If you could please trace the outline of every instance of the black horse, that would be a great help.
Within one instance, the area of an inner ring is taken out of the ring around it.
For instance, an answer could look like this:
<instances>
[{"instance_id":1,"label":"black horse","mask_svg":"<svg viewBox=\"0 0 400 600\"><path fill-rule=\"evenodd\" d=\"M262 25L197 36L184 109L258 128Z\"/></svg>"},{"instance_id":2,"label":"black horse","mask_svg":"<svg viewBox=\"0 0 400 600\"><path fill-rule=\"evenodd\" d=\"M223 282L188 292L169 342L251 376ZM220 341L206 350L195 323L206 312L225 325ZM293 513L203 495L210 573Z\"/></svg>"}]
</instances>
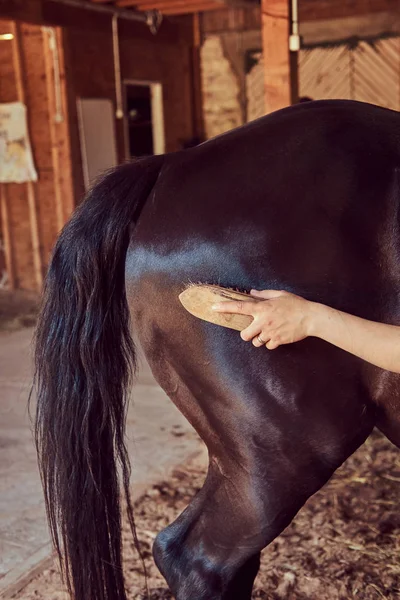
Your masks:
<instances>
[{"instance_id":1,"label":"black horse","mask_svg":"<svg viewBox=\"0 0 400 600\"><path fill-rule=\"evenodd\" d=\"M392 111L350 101L324 101L301 104L275 113L194 148L165 156L153 157L117 168L96 185L61 233L52 258L37 335L36 355L38 398L36 433L48 514L56 548L63 557L64 574L76 600L125 600L121 559L119 470L120 466L133 531L134 525L129 496L129 463L124 444L126 397L135 356L130 330L131 319L157 381L200 434L209 450L209 470L204 486L181 516L155 539L154 557L177 600L249 600L262 549L281 533L309 497L325 484L338 467L363 443L376 425L400 447L400 379L314 338L270 352L242 342L237 333L193 318L181 306L177 297L189 282L205 282L246 290L252 287L285 289L369 319L400 324L400 115Z\"/></svg>"}]
</instances>

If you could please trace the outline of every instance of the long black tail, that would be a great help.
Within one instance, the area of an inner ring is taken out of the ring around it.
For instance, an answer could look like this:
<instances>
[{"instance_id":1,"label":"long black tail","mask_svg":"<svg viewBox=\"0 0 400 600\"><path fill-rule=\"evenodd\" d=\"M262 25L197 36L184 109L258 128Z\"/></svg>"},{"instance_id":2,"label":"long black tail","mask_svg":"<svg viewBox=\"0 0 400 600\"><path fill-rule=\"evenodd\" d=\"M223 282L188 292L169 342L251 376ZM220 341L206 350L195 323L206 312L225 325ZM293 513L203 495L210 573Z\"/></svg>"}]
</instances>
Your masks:
<instances>
[{"instance_id":1,"label":"long black tail","mask_svg":"<svg viewBox=\"0 0 400 600\"><path fill-rule=\"evenodd\" d=\"M136 365L135 350L130 331L124 272L131 227L155 184L161 168L163 157L152 157L119 167L104 177L92 190L62 232L55 247L44 291L44 299L37 330L35 356L36 364L37 408L35 428L40 467L50 528L68 589L75 600L126 600L121 560L121 527L119 477L120 472L133 533L137 542L129 491L130 464L124 441L124 435L128 387Z\"/></svg>"}]
</instances>

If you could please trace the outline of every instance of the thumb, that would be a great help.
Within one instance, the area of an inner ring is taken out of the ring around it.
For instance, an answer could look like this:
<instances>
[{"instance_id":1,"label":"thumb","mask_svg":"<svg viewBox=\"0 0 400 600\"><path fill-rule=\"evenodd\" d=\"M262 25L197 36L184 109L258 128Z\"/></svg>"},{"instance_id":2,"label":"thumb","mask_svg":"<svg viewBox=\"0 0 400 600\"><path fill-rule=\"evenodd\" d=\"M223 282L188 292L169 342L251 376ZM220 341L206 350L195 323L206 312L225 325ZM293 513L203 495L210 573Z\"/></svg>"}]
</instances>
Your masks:
<instances>
[{"instance_id":1,"label":"thumb","mask_svg":"<svg viewBox=\"0 0 400 600\"><path fill-rule=\"evenodd\" d=\"M275 290L251 290L250 294L252 295L250 296L256 297L262 299L271 299L279 297L284 295L285 293L286 292Z\"/></svg>"}]
</instances>

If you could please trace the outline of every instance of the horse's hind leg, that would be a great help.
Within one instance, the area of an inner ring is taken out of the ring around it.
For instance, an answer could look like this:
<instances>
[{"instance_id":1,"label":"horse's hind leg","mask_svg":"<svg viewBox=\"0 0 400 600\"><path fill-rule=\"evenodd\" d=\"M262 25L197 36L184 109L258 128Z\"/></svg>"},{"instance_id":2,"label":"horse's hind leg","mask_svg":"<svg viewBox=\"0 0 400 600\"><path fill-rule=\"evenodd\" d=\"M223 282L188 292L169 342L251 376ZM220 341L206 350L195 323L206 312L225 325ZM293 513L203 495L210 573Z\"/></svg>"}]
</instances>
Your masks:
<instances>
[{"instance_id":1,"label":"horse's hind leg","mask_svg":"<svg viewBox=\"0 0 400 600\"><path fill-rule=\"evenodd\" d=\"M207 478L203 488L177 520L158 535L154 547L154 555L157 564L177 600L249 600L260 563L260 551L264 545L263 516L257 510L250 497L246 497L239 478L235 482L223 475L216 464L211 462Z\"/></svg>"},{"instance_id":2,"label":"horse's hind leg","mask_svg":"<svg viewBox=\"0 0 400 600\"><path fill-rule=\"evenodd\" d=\"M226 451L222 448L218 458L211 457L208 474L203 488L177 520L158 535L154 547L155 560L177 600L250 600L253 584L258 571L260 551L273 541L289 524L306 500L325 484L343 458L333 460L325 451L310 454L306 435L305 441L294 440L293 451L283 446L267 450L261 446L257 438L247 437L243 430L243 439L246 443L242 456L231 457L230 448ZM369 432L369 428L354 445L362 443Z\"/></svg>"},{"instance_id":3,"label":"horse's hind leg","mask_svg":"<svg viewBox=\"0 0 400 600\"><path fill-rule=\"evenodd\" d=\"M279 465L279 478L272 457L270 475L261 468L258 473L249 471L244 465L226 462L222 467L219 461L211 459L208 475L203 488L177 520L158 535L154 548L155 560L177 600L250 600L254 581L259 568L260 551L284 530L308 497L324 484L327 478L327 473L308 471L297 476L293 472L294 464L288 464L286 468Z\"/></svg>"},{"instance_id":4,"label":"horse's hind leg","mask_svg":"<svg viewBox=\"0 0 400 600\"><path fill-rule=\"evenodd\" d=\"M139 330L143 348L156 379L181 412L188 418L208 447L210 458L209 471L203 488L180 517L157 537L154 548L155 559L177 600L250 600L252 587L257 572L260 551L281 533L309 497L322 487L340 464L366 440L376 420L362 399L365 391L358 378L353 375L352 364L325 346L314 353L312 343L304 346L305 351L289 361L285 353L266 354L240 345L223 330L214 330L211 339L196 338L190 323L184 317L171 324L171 311L165 310L150 327L143 316L146 312L143 304ZM192 343L188 352L188 338Z\"/></svg>"}]
</instances>

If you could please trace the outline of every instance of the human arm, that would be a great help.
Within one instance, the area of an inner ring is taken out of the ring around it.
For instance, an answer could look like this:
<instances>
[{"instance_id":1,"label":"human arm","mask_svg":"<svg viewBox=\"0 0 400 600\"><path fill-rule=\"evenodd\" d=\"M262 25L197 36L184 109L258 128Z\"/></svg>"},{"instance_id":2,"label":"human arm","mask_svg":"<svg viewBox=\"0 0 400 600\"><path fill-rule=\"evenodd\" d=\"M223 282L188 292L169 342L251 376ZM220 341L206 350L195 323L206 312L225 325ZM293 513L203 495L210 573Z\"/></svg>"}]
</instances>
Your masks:
<instances>
[{"instance_id":1,"label":"human arm","mask_svg":"<svg viewBox=\"0 0 400 600\"><path fill-rule=\"evenodd\" d=\"M400 327L370 321L345 313L322 304L309 301L290 293L272 290L258 291L252 290L251 294L260 302L221 302L215 305L218 312L245 314L253 316L253 322L241 332L242 339L246 341L252 340L254 345L258 347L262 346L258 336L264 341L267 348L271 350L281 345L299 341L309 336L320 338L370 363L389 371L400 373Z\"/></svg>"}]
</instances>

